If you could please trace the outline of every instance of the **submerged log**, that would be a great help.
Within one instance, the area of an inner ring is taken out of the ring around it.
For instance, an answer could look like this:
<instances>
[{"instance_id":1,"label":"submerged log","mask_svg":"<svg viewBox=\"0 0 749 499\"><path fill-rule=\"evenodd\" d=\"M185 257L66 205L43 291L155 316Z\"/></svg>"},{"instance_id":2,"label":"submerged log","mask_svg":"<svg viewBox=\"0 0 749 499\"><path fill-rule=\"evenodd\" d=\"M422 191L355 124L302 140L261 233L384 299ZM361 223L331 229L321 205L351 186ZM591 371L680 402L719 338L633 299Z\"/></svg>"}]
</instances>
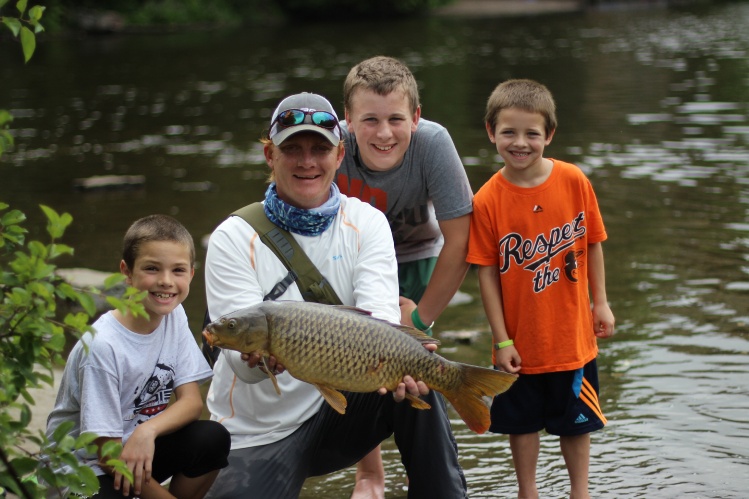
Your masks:
<instances>
[{"instance_id":1,"label":"submerged log","mask_svg":"<svg viewBox=\"0 0 749 499\"><path fill-rule=\"evenodd\" d=\"M101 34L118 33L123 31L126 25L125 19L123 15L117 12L109 10L91 10L85 9L73 14L73 17L76 23L83 31L94 34Z\"/></svg>"},{"instance_id":2,"label":"submerged log","mask_svg":"<svg viewBox=\"0 0 749 499\"><path fill-rule=\"evenodd\" d=\"M76 190L116 189L142 187L145 183L145 175L103 175L101 176L94 176L86 178L82 178L74 179L73 186Z\"/></svg>"}]
</instances>

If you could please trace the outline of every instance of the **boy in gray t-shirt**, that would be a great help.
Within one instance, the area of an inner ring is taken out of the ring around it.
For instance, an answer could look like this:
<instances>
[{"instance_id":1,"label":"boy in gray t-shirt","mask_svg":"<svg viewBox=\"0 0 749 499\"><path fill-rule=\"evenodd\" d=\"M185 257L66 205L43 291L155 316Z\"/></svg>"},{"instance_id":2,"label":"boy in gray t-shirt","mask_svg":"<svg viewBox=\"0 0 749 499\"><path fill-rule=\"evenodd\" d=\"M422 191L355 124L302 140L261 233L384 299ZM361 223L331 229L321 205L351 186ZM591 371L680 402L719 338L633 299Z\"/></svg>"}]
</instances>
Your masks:
<instances>
[{"instance_id":1,"label":"boy in gray t-shirt","mask_svg":"<svg viewBox=\"0 0 749 499\"><path fill-rule=\"evenodd\" d=\"M422 119L417 83L409 68L398 60L382 55L361 62L351 69L344 83L345 122L342 126L347 152L338 171L336 182L341 192L369 203L386 214L394 238L399 275L401 318L403 324L416 327L431 334L431 327L460 287L469 267L466 260L473 194L465 170L450 136L446 129L437 123ZM384 472L379 450L375 449L359 463L356 488L352 497L384 497Z\"/></svg>"},{"instance_id":2,"label":"boy in gray t-shirt","mask_svg":"<svg viewBox=\"0 0 749 499\"><path fill-rule=\"evenodd\" d=\"M87 333L76 344L68 357L55 405L48 418L46 437L52 439L55 431L63 422L73 421L70 435L76 438L84 432L98 435L95 443L99 449L109 440L124 444L120 458L133 473L133 483L100 462L100 456L80 450L77 455L80 461L90 466L99 477L99 490L95 498L125 497L132 491L136 497L163 497L166 492L159 484L171 477L169 497L200 499L205 495L221 468L226 467L230 444L230 435L221 423L199 420L204 405L198 384L211 378L212 373L190 330L182 303L187 296L194 271L195 252L192 238L187 230L173 218L163 215L154 215L137 220L126 233L120 270L126 277L127 284L147 293L142 302L147 317L112 310L94 322L95 334ZM176 401L169 405L172 393Z\"/></svg>"}]
</instances>

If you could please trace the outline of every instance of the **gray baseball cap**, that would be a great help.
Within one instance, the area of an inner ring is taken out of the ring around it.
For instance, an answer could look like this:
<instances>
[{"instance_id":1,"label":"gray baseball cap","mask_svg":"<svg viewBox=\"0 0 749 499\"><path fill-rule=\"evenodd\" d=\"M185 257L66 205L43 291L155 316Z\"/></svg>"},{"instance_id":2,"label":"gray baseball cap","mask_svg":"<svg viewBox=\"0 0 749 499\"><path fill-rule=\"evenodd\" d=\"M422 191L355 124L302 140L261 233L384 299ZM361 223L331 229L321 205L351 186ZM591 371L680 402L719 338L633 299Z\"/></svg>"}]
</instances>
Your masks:
<instances>
[{"instance_id":1,"label":"gray baseball cap","mask_svg":"<svg viewBox=\"0 0 749 499\"><path fill-rule=\"evenodd\" d=\"M269 137L275 145L279 145L286 139L292 135L304 131L312 131L322 135L335 146L339 145L341 132L338 123L338 118L331 104L326 98L314 93L305 92L289 96L279 103L272 116L269 132ZM278 121L281 114L282 119Z\"/></svg>"}]
</instances>

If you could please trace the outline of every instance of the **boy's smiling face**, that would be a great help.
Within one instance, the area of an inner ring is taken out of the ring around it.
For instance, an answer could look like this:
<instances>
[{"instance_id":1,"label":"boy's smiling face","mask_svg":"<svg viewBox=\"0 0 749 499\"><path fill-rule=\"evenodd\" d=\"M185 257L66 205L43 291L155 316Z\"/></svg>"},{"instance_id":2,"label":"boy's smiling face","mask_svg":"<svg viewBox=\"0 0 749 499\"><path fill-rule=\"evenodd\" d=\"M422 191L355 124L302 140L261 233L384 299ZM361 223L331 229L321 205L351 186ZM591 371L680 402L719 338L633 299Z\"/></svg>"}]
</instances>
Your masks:
<instances>
[{"instance_id":1,"label":"boy's smiling face","mask_svg":"<svg viewBox=\"0 0 749 499\"><path fill-rule=\"evenodd\" d=\"M191 264L189 248L185 244L169 241L151 241L143 243L140 247L132 269L129 269L123 260L120 265L121 271L127 276L126 283L131 286L148 293L142 303L150 318L149 324L157 326L163 317L170 313L185 300L189 293L190 283L194 274L194 269ZM141 328L134 324L126 324L127 327L136 332L148 332L149 327ZM136 321L143 321L140 317Z\"/></svg>"},{"instance_id":2,"label":"boy's smiling face","mask_svg":"<svg viewBox=\"0 0 749 499\"><path fill-rule=\"evenodd\" d=\"M370 90L360 89L355 91L351 99L351 107L345 113L348 129L355 137L363 163L368 169L376 171L387 171L401 164L411 140L411 135L416 131L420 115L420 107L415 113L411 113L411 103L404 90L398 89L385 96L380 95Z\"/></svg>"},{"instance_id":3,"label":"boy's smiling face","mask_svg":"<svg viewBox=\"0 0 749 499\"><path fill-rule=\"evenodd\" d=\"M494 129L487 122L486 129L490 139L496 146L497 151L504 161L505 166L502 170L504 176L510 180L521 184L534 181L548 173L544 167L543 155L545 147L551 143L554 131L546 136L546 124L544 118L540 113L530 112L516 108L506 108L499 112Z\"/></svg>"}]
</instances>

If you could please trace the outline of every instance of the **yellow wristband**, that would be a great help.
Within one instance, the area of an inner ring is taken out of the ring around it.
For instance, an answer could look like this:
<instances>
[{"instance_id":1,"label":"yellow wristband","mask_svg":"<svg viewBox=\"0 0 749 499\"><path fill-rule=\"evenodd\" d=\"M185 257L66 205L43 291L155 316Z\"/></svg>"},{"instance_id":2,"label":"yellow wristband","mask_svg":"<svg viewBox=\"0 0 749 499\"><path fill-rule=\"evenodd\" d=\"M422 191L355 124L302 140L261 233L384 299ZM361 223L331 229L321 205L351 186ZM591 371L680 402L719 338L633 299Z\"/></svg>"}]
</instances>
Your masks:
<instances>
[{"instance_id":1,"label":"yellow wristband","mask_svg":"<svg viewBox=\"0 0 749 499\"><path fill-rule=\"evenodd\" d=\"M514 345L514 341L511 339L508 340L500 342L494 344L494 348L498 350L506 347Z\"/></svg>"}]
</instances>

